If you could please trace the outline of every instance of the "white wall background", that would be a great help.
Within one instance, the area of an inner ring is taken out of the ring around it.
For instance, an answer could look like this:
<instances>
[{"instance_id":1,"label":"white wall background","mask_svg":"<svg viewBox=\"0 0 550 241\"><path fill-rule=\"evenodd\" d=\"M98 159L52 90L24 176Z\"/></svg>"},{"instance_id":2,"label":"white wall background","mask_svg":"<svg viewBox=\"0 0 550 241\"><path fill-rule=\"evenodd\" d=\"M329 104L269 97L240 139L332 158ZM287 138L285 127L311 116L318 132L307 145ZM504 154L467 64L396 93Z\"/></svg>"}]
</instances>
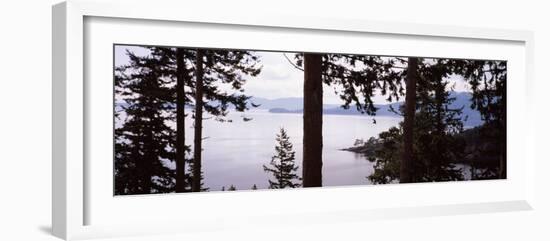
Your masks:
<instances>
[{"instance_id":1,"label":"white wall background","mask_svg":"<svg viewBox=\"0 0 550 241\"><path fill-rule=\"evenodd\" d=\"M538 154L536 211L525 212L439 217L315 226L307 225L275 231L262 230L238 229L178 236L127 238L116 240L279 240L283 238L309 240L420 240L549 240L550 206L550 194L549 179L545 172L550 168L550 160L543 151L549 146L548 107L549 74L547 70L550 65L550 16L546 2L531 0L514 1L492 0L485 1L477 0L446 1L436 0L395 0L357 1L347 0L329 1L220 1L213 3L202 0L203 5L218 9L231 10L243 15L250 11L276 11L291 15L336 17L375 20L531 30L535 31L535 77L536 93L534 107L539 113L531 118L537 118L537 148ZM57 240L50 234L51 204L51 22L51 5L59 2L51 0L21 0L17 1L4 1L0 8L0 212L0 240ZM197 5L197 0L186 0ZM312 2L316 2L315 6L307 6Z\"/></svg>"}]
</instances>

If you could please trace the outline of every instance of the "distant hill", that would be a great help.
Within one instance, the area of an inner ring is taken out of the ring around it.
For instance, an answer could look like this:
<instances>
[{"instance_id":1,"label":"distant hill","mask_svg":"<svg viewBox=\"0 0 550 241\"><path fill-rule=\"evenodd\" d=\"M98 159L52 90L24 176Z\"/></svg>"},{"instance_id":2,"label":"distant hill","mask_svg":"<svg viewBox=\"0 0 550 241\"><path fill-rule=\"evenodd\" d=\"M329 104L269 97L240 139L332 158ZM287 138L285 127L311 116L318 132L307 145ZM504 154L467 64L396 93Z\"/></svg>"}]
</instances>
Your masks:
<instances>
[{"instance_id":1,"label":"distant hill","mask_svg":"<svg viewBox=\"0 0 550 241\"><path fill-rule=\"evenodd\" d=\"M293 98L269 99L253 97L252 99L252 103L261 105L257 109L266 109L273 113L302 113L303 98ZM452 92L451 96L457 99L449 106L452 108L463 108L462 118L465 126L467 127L480 126L483 122L479 113L479 112L470 108L471 104L471 94L467 92ZM323 106L323 113L331 115L362 115L353 105L349 109L345 109L340 106L332 104ZM399 111L399 108L404 102L394 102L396 103L384 104L378 104L374 106L378 108L375 116L392 116L396 117L399 116L390 110L390 106Z\"/></svg>"},{"instance_id":2,"label":"distant hill","mask_svg":"<svg viewBox=\"0 0 550 241\"><path fill-rule=\"evenodd\" d=\"M471 98L472 97L471 93L465 92L452 92L450 96L456 98L454 102L449 106L452 108L463 108L462 113L463 121L466 127L472 127L482 125L483 121L479 112L479 111L472 109L471 106L472 105Z\"/></svg>"},{"instance_id":3,"label":"distant hill","mask_svg":"<svg viewBox=\"0 0 550 241\"><path fill-rule=\"evenodd\" d=\"M258 97L252 97L249 102L259 106L255 108L250 104L249 105L250 109L263 109L268 110L272 113L302 113L303 98L294 97L286 98L270 99ZM472 127L481 125L483 122L478 111L471 109L471 94L467 92L452 92L450 96L456 98L450 107L453 108L463 108L462 118L465 127ZM345 109L338 105L334 104L323 105L323 113L331 115L362 115L353 105L349 109ZM394 102L396 103L384 104L377 104L374 106L378 108L375 116L390 116L397 117L399 116L390 110L390 105L397 111L404 102ZM120 101L115 104L118 109L126 106L125 102Z\"/></svg>"}]
</instances>

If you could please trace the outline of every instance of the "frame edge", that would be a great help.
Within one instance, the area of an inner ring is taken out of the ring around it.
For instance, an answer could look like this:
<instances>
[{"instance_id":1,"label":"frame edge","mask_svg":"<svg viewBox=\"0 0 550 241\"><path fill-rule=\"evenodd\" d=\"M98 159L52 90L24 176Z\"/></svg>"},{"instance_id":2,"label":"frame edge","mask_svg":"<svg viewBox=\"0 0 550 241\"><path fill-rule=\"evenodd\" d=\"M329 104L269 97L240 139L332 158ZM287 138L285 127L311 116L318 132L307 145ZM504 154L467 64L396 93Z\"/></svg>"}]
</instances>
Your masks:
<instances>
[{"instance_id":1,"label":"frame edge","mask_svg":"<svg viewBox=\"0 0 550 241\"><path fill-rule=\"evenodd\" d=\"M67 239L67 194L67 174L66 135L67 131L66 126L66 117L67 119L66 106L67 100L66 91L67 73L66 75L67 53L67 10L66 1L52 6L52 235L63 239Z\"/></svg>"}]
</instances>

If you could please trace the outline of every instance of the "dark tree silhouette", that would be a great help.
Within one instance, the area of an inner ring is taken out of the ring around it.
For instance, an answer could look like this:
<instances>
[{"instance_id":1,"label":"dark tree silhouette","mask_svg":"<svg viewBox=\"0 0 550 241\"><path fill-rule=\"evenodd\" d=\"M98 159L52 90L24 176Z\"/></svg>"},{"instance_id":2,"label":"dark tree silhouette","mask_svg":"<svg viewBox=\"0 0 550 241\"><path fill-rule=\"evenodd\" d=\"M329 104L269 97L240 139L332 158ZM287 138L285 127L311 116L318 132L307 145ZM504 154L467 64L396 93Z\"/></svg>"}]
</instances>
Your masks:
<instances>
[{"instance_id":1,"label":"dark tree silhouette","mask_svg":"<svg viewBox=\"0 0 550 241\"><path fill-rule=\"evenodd\" d=\"M155 56L164 60L158 63L158 71L162 73L162 77L166 84L172 91L173 98L172 105L175 109L174 117L168 118L166 120L175 118L176 124L176 131L174 134L175 144L175 192L185 192L190 190L191 180L191 175L185 172L189 168L191 159L187 156L190 151L190 145L185 144L185 112L185 107L190 105L193 97L193 92L185 88L191 89L191 80L194 71L194 67L190 60L194 58L195 53L189 49L181 48L155 47L141 47L150 51L151 56ZM145 61L149 57L135 56L136 61Z\"/></svg>"},{"instance_id":2,"label":"dark tree silhouette","mask_svg":"<svg viewBox=\"0 0 550 241\"><path fill-rule=\"evenodd\" d=\"M365 144L372 150L367 159L375 164L373 166L374 172L367 177L373 184L387 184L399 179L400 175L400 166L403 150L403 139L402 124L398 127L391 127L389 130L379 133L378 138L374 138Z\"/></svg>"},{"instance_id":3,"label":"dark tree silhouette","mask_svg":"<svg viewBox=\"0 0 550 241\"><path fill-rule=\"evenodd\" d=\"M322 72L322 55L316 54L305 54L304 55L304 90L303 123L303 163L302 165L303 187L318 187L322 186L322 147L323 143L322 136L322 121L323 95Z\"/></svg>"},{"instance_id":4,"label":"dark tree silhouette","mask_svg":"<svg viewBox=\"0 0 550 241\"><path fill-rule=\"evenodd\" d=\"M189 70L185 62L186 55L189 55L188 51L182 48L177 48L175 56L176 60L176 81L177 79L176 88L176 106L177 110L176 117L176 159L176 192L186 192L188 183L187 184L188 175L186 175L186 154L189 150L188 146L185 145L185 107L189 102L185 89L186 83L190 82L190 77ZM169 50L165 52L172 52Z\"/></svg>"},{"instance_id":5,"label":"dark tree silhouette","mask_svg":"<svg viewBox=\"0 0 550 241\"><path fill-rule=\"evenodd\" d=\"M411 139L412 154L410 167L406 168L411 174L409 181L417 182L463 180L462 170L456 168L454 163L463 163L466 159L465 151L466 141L463 128L463 123L460 117L463 108L450 108L455 98L450 95L452 88L451 83L447 79L451 74L458 74L456 60L440 59L426 59L416 65L418 74L415 93L415 102L414 123L412 131L413 135ZM375 173L368 177L373 183L386 183L403 178L403 163L397 172L395 163L404 161L402 156L400 161L397 153L404 154L406 146L405 121L400 124L399 128L392 128L388 131L381 133L373 145L376 150L374 155L368 158L375 163ZM486 142L475 136L475 142L485 147ZM477 129L485 129L485 125L469 132L468 136L477 133ZM406 103L402 110L403 115L407 108ZM472 142L472 137L468 137L468 142Z\"/></svg>"},{"instance_id":6,"label":"dark tree silhouette","mask_svg":"<svg viewBox=\"0 0 550 241\"><path fill-rule=\"evenodd\" d=\"M275 179L273 180L268 180L270 189L296 188L302 186L298 181L302 180L296 173L298 167L295 163L295 151L293 151L293 146L288 135L282 127L276 138L277 144L275 147L276 154L272 158L269 164L269 166L263 165L263 168L265 172L272 174ZM256 189L256 185L254 185L252 189Z\"/></svg>"},{"instance_id":7,"label":"dark tree silhouette","mask_svg":"<svg viewBox=\"0 0 550 241\"><path fill-rule=\"evenodd\" d=\"M414 160L413 151L413 138L414 120L416 109L416 85L418 77L418 58L409 58L408 60L406 74L406 94L404 107L403 138L403 154L401 159L400 172L400 183L408 183L413 182L413 158Z\"/></svg>"},{"instance_id":8,"label":"dark tree silhouette","mask_svg":"<svg viewBox=\"0 0 550 241\"><path fill-rule=\"evenodd\" d=\"M463 131L463 123L460 116L464 107L456 108L450 107L456 98L449 96L452 89L451 82L445 79L452 73L452 61L441 59L432 59L430 64L423 65L419 71L424 81L419 82L417 87L418 97L418 112L416 113L414 130L416 137L413 138L415 147L414 152L413 180L420 182L435 181L450 181L463 180L462 170L456 168L454 164L463 161L464 155L465 144L463 140L456 136Z\"/></svg>"},{"instance_id":9,"label":"dark tree silhouette","mask_svg":"<svg viewBox=\"0 0 550 241\"><path fill-rule=\"evenodd\" d=\"M232 120L226 118L229 106L233 106L236 111L242 112L248 109L249 97L243 94L229 93L220 89L220 85L224 84L230 85L233 90L240 92L244 92L243 85L246 81L245 76L255 76L259 74L262 67L258 65L259 59L254 53L249 51L227 50L215 50L197 49L195 59L195 81L194 85L195 95L195 107L194 116L195 120L194 129L194 150L192 191L196 192L201 190L202 140L202 134L203 110L214 117L215 120L223 122Z\"/></svg>"},{"instance_id":10,"label":"dark tree silhouette","mask_svg":"<svg viewBox=\"0 0 550 241\"><path fill-rule=\"evenodd\" d=\"M462 123L458 116L462 110L453 110L448 107L454 100L446 90L449 84L443 80L451 74L457 73L455 60L433 59L422 59L411 57L406 60L396 57L394 62L399 62L407 68L399 74L393 71L392 76L403 76L406 87L405 100L402 111L404 118L402 125L402 138L395 130L384 134L382 141L390 146L383 155L394 158L396 146L391 143L397 140L402 142L401 147L402 149L399 168L399 181L403 183L439 180L458 180L463 178L449 162L457 161L460 151L464 149L464 145L454 141L456 139L449 136L462 131ZM423 148L419 151L415 151L418 147L414 143L427 144L426 148L430 148L440 156L422 156ZM378 164L384 166L389 163L387 159ZM449 146L453 146L455 151L445 150ZM457 130L452 132L445 128ZM388 182L384 179L379 180L381 182ZM396 78L396 83L402 82ZM436 127L435 131L431 127ZM392 91L396 93L400 91ZM420 118L417 122L416 118Z\"/></svg>"},{"instance_id":11,"label":"dark tree silhouette","mask_svg":"<svg viewBox=\"0 0 550 241\"><path fill-rule=\"evenodd\" d=\"M162 56L154 55L143 57L139 57L127 51L130 61L129 65L117 67L115 73L115 88L118 104L115 108L123 112L116 115L120 118L124 112L124 118L119 120L122 124L115 129L115 194L119 195L130 194L143 194L168 192L174 189L174 176L172 171L165 165L169 162L173 162L175 157L174 148L173 129L163 121L173 117L169 114L174 111L172 98L173 92L165 78L161 66L165 65L167 59Z\"/></svg>"},{"instance_id":12,"label":"dark tree silhouette","mask_svg":"<svg viewBox=\"0 0 550 241\"><path fill-rule=\"evenodd\" d=\"M202 154L201 156L202 148L202 121L203 99L203 56L204 51L199 49L197 52L196 59L195 92L195 115L194 138L194 144L193 173L192 192L199 192L201 189L201 179L195 177L201 177L201 164Z\"/></svg>"},{"instance_id":13,"label":"dark tree silhouette","mask_svg":"<svg viewBox=\"0 0 550 241\"><path fill-rule=\"evenodd\" d=\"M472 100L472 108L476 109L481 113L482 117L486 124L485 128L483 132L485 138L493 139L495 143L499 146L499 178L503 179L507 179L506 146L506 92L507 70L507 61L477 60L457 60L455 63L457 73L463 75L470 85L473 91Z\"/></svg>"}]
</instances>

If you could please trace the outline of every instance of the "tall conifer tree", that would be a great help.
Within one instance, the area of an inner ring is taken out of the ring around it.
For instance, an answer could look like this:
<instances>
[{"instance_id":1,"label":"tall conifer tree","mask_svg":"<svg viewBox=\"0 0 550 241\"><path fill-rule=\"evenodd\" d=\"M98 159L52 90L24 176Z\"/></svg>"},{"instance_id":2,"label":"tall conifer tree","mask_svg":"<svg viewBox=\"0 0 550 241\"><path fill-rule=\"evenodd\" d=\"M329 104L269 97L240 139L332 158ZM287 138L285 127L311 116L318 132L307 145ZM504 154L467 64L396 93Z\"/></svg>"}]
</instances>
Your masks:
<instances>
[{"instance_id":1,"label":"tall conifer tree","mask_svg":"<svg viewBox=\"0 0 550 241\"><path fill-rule=\"evenodd\" d=\"M295 163L295 151L293 151L293 146L288 135L282 127L276 138L277 144L275 147L276 154L272 158L268 166L264 165L263 166L264 171L273 175L274 180L268 180L270 189L296 188L301 186L300 182L301 178L296 174L298 167ZM255 189L255 184L252 188Z\"/></svg>"},{"instance_id":2,"label":"tall conifer tree","mask_svg":"<svg viewBox=\"0 0 550 241\"><path fill-rule=\"evenodd\" d=\"M242 93L244 91L243 86L246 81L246 77L259 75L261 68L259 62L259 58L255 53L250 51L197 49L195 52L194 64L196 69L194 78L193 88L195 92L195 106L194 116L195 120L194 131L194 147L193 174L193 180L192 191L200 191L201 189L202 143L202 132L203 110L217 121L224 122L233 120L227 118L228 110L230 106L234 107L235 111L243 112L249 108L249 101L250 97ZM235 93L231 93L221 87L225 85L229 87Z\"/></svg>"},{"instance_id":3,"label":"tall conifer tree","mask_svg":"<svg viewBox=\"0 0 550 241\"><path fill-rule=\"evenodd\" d=\"M418 58L409 58L408 60L406 74L406 94L404 108L403 135L403 151L400 168L400 183L407 183L415 181L414 179L413 166L413 144L414 132L413 134L415 120L416 106L416 88L418 76Z\"/></svg>"},{"instance_id":4,"label":"tall conifer tree","mask_svg":"<svg viewBox=\"0 0 550 241\"><path fill-rule=\"evenodd\" d=\"M506 138L506 127L507 119L506 102L507 62L495 60L455 60L456 72L464 76L470 85L473 93L472 98L472 108L478 109L486 125L482 130L484 138L492 139L499 147L499 170L498 175L500 179L507 179L506 147L507 143Z\"/></svg>"},{"instance_id":5,"label":"tall conifer tree","mask_svg":"<svg viewBox=\"0 0 550 241\"><path fill-rule=\"evenodd\" d=\"M186 119L185 108L189 101L185 88L191 80L190 72L186 63L186 55L189 56L189 51L182 48L176 48L175 59L176 57L176 106L177 110L176 115L176 168L176 192L185 192L187 189L188 183L188 175L186 175L186 163L187 161L186 154L189 150L188 146L185 143L185 117Z\"/></svg>"},{"instance_id":6,"label":"tall conifer tree","mask_svg":"<svg viewBox=\"0 0 550 241\"><path fill-rule=\"evenodd\" d=\"M169 82L161 69L167 60L164 56L152 55L144 57L137 56L130 52L126 52L130 60L128 65L117 67L115 74L115 88L118 104L115 108L119 109L117 116L121 118L118 126L115 130L115 194L143 194L169 192L174 188L174 176L171 170L167 167L168 163L174 161L174 130L164 122L171 117L170 113L173 109L172 100L173 93Z\"/></svg>"},{"instance_id":7,"label":"tall conifer tree","mask_svg":"<svg viewBox=\"0 0 550 241\"><path fill-rule=\"evenodd\" d=\"M195 88L195 104L194 145L193 172L192 191L197 192L201 191L201 181L202 173L201 175L202 153L202 127L203 95L203 78L204 74L203 67L203 60L204 50L199 49L197 50L196 61Z\"/></svg>"}]
</instances>

